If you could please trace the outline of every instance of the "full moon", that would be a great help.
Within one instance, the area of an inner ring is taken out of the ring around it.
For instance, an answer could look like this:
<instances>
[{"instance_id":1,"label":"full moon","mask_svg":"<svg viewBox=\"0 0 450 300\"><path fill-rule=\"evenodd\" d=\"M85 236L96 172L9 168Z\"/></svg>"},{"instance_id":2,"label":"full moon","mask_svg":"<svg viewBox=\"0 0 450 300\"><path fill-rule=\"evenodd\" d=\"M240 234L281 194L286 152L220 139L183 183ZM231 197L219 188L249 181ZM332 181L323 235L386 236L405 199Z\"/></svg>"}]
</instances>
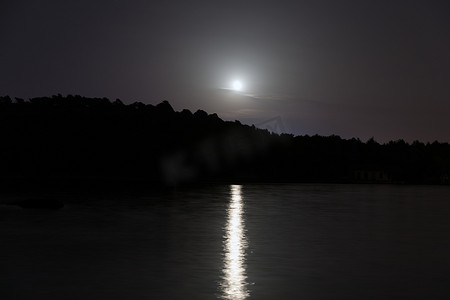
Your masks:
<instances>
[{"instance_id":1,"label":"full moon","mask_svg":"<svg viewBox=\"0 0 450 300\"><path fill-rule=\"evenodd\" d=\"M231 86L233 90L237 91L241 91L243 87L243 85L241 81L237 80L233 81Z\"/></svg>"}]
</instances>

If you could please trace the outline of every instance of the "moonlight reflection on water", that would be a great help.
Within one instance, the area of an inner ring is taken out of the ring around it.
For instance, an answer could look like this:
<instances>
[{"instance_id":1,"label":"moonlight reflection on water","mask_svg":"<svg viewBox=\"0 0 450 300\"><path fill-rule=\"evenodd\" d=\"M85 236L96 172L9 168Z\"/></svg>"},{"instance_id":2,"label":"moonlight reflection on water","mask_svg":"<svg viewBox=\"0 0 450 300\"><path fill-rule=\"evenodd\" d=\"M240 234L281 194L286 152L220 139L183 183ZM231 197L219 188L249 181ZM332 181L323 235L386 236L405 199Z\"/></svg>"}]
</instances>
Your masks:
<instances>
[{"instance_id":1,"label":"moonlight reflection on water","mask_svg":"<svg viewBox=\"0 0 450 300\"><path fill-rule=\"evenodd\" d=\"M244 223L242 215L244 211L240 185L231 185L231 198L227 213L227 223L225 228L224 241L224 256L223 277L221 283L222 298L230 300L239 300L248 298L249 294L247 287L248 283L246 281L247 277L245 267L245 250L247 246Z\"/></svg>"}]
</instances>

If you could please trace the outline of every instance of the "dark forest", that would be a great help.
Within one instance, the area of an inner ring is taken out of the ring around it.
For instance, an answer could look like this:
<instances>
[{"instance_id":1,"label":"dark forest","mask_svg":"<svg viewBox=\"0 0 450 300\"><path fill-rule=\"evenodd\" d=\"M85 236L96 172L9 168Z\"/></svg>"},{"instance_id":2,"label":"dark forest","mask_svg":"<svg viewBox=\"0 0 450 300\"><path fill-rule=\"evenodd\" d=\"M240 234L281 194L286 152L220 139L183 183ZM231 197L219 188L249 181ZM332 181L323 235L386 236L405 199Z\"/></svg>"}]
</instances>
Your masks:
<instances>
[{"instance_id":1,"label":"dark forest","mask_svg":"<svg viewBox=\"0 0 450 300\"><path fill-rule=\"evenodd\" d=\"M139 102L127 105L120 100L111 101L106 98L88 98L76 95L57 96L12 100L9 96L0 97L0 131L2 136L0 150L0 174L3 186L13 188L27 186L62 186L95 188L107 185L116 188L134 186L169 186L192 183L230 182L301 182L374 183L427 184L448 184L450 171L450 144L437 142L425 143L417 141L410 144L402 140L381 144L372 139L364 142L356 138L343 139L338 136L295 136L291 134L278 134L234 121L223 121L218 115L199 110L194 113L186 109L177 113L166 100L156 106Z\"/></svg>"}]
</instances>

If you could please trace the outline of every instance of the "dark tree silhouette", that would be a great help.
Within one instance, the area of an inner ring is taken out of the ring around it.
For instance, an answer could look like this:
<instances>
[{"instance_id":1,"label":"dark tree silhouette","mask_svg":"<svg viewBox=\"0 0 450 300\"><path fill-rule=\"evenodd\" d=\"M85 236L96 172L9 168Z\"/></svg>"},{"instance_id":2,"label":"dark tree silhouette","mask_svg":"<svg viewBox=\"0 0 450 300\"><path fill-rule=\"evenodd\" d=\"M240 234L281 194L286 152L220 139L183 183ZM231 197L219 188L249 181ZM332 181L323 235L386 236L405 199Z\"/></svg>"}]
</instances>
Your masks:
<instances>
[{"instance_id":1,"label":"dark tree silhouette","mask_svg":"<svg viewBox=\"0 0 450 300\"><path fill-rule=\"evenodd\" d=\"M32 98L27 101L16 97L14 102L9 96L0 97L0 132L2 139L0 149L0 174L2 185L44 185L51 182L60 185L72 185L82 184L93 187L106 185L115 187L138 183L144 186L159 186L195 182L271 181L320 182L447 183L450 173L450 144L435 142L425 144L418 141L409 144L402 140L380 144L372 138L365 143L355 138L346 140L336 136L295 136L291 134L276 134L251 126L243 125L239 121L225 122L216 115L199 110L194 113L186 109L176 113L167 100L155 106L138 102L126 106L119 98L112 102L105 98L88 98L77 95Z\"/></svg>"}]
</instances>

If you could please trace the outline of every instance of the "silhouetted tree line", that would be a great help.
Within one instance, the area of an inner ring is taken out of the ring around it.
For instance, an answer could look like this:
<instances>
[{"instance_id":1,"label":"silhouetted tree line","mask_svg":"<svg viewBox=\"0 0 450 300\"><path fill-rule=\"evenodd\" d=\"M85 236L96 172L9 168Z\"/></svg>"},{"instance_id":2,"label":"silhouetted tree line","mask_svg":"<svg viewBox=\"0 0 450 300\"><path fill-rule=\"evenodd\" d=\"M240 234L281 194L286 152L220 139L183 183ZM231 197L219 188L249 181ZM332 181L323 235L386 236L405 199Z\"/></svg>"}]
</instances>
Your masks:
<instances>
[{"instance_id":1,"label":"silhouetted tree line","mask_svg":"<svg viewBox=\"0 0 450 300\"><path fill-rule=\"evenodd\" d=\"M62 183L90 182L94 185L100 182L112 182L119 185L128 182L140 182L146 185L160 185L210 181L229 182L235 181L308 182L382 182L405 183L448 183L450 171L450 144L437 142L425 144L417 141L409 144L402 140L381 144L372 139L366 142L354 138L349 140L343 139L338 136L294 136L290 134L277 134L240 123L221 120L216 114L208 114L201 110L193 113L187 109L177 113L166 100L156 106L137 102L125 106L119 99L111 101L106 98L88 98L76 95L57 96L26 99L0 97L0 174L3 184L14 182L29 183L58 182Z\"/></svg>"}]
</instances>

